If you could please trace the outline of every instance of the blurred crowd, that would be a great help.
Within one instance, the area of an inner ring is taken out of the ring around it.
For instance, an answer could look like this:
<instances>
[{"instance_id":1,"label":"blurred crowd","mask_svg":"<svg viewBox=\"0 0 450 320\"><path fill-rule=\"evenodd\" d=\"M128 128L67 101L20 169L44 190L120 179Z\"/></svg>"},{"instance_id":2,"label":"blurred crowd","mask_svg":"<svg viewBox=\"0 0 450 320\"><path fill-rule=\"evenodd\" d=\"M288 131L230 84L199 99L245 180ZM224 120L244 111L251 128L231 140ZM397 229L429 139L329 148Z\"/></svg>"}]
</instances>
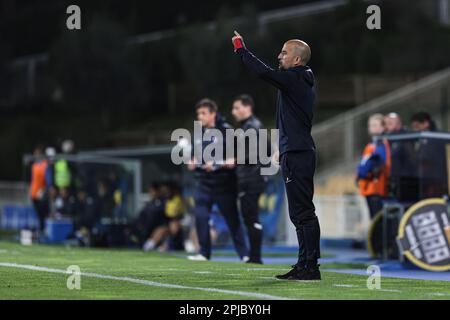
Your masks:
<instances>
[{"instance_id":1,"label":"blurred crowd","mask_svg":"<svg viewBox=\"0 0 450 320\"><path fill-rule=\"evenodd\" d=\"M73 237L78 237L84 244L89 244L89 237L94 227L104 219L119 219L124 216L124 206L126 198L126 185L123 179L115 172L111 170L100 177L91 174L89 165L80 166L70 157L75 155L75 143L70 140L64 140L61 145L58 157L56 148L37 145L33 152L30 174L30 196L39 220L38 232L42 233L46 226L46 218L52 218L57 219L66 217L72 220L74 232Z\"/></svg>"},{"instance_id":2,"label":"blurred crowd","mask_svg":"<svg viewBox=\"0 0 450 320\"><path fill-rule=\"evenodd\" d=\"M181 195L182 189L174 182L153 182L148 191L148 200L138 214L136 219L128 220L125 207L127 194L125 179L115 170L101 170L105 174L99 175L99 169L88 163L79 164L69 156L75 155L75 145L70 139L61 143L60 153L53 147L36 146L33 153L30 174L30 194L34 209L39 219L39 227L37 233L44 234L47 219L69 219L73 225L73 232L68 239L75 239L81 246L109 245L113 244L117 245L140 246L146 251L158 249L163 250L184 250L184 238L182 224L182 220L186 211L184 201Z\"/></svg>"},{"instance_id":3,"label":"blurred crowd","mask_svg":"<svg viewBox=\"0 0 450 320\"><path fill-rule=\"evenodd\" d=\"M360 194L366 198L371 220L382 209L384 200L391 198L399 200L419 201L421 197L438 196L444 195L447 191L440 180L444 176L443 171L446 167L444 150L441 144L424 141L418 144L406 139L401 142L388 138L396 135L417 132L438 132L438 127L428 112L419 112L412 115L409 128L405 126L399 114L391 113L385 115L378 113L371 115L368 120L368 133L372 140L365 147L357 169L357 181Z\"/></svg>"},{"instance_id":4,"label":"blurred crowd","mask_svg":"<svg viewBox=\"0 0 450 320\"><path fill-rule=\"evenodd\" d=\"M192 211L182 195L182 189L176 181L155 181L150 184L145 202L141 208L133 208L139 212L130 213L130 208L127 204L128 191L126 179L123 173L116 167L110 167L77 160L74 142L67 140L62 142L60 149L38 145L34 149L29 168L30 197L39 221L39 225L35 232L38 239L45 239L48 222L63 220L73 225L73 231L67 239L74 240L79 246L118 246L139 247L146 251L185 250L191 252L198 250L199 244L192 215L188 214ZM220 243L221 220L214 215L211 219L211 238L214 243Z\"/></svg>"},{"instance_id":5,"label":"blurred crowd","mask_svg":"<svg viewBox=\"0 0 450 320\"><path fill-rule=\"evenodd\" d=\"M129 239L135 244L139 245L145 251L149 251L157 249L162 250L184 250L184 238L182 222L186 211L185 204L181 193L181 189L175 182L163 183L154 182L150 187L148 193L150 199L139 213L137 219L130 225L129 234Z\"/></svg>"}]
</instances>

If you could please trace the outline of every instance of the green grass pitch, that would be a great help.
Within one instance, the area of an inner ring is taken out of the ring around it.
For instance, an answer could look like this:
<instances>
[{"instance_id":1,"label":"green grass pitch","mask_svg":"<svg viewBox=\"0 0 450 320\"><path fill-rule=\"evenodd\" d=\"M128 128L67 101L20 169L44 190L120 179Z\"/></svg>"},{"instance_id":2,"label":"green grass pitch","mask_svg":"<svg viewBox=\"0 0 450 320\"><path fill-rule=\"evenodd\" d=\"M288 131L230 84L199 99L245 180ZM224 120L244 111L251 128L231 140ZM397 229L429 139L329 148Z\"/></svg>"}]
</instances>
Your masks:
<instances>
[{"instance_id":1,"label":"green grass pitch","mask_svg":"<svg viewBox=\"0 0 450 320\"><path fill-rule=\"evenodd\" d=\"M369 290L366 285L367 277L363 276L340 274L327 271L327 268L349 267L349 265L322 265L322 281L316 282L280 281L273 278L274 275L287 271L290 267L286 265L251 265L242 263L220 262L199 262L186 260L182 254L164 253L145 253L138 250L98 249L40 245L26 246L8 242L0 242L0 299L186 299L348 299L450 299L450 283L442 281L433 281L381 278L381 290ZM70 265L79 265L81 272L81 290L69 290L66 285L70 274L64 273Z\"/></svg>"}]
</instances>

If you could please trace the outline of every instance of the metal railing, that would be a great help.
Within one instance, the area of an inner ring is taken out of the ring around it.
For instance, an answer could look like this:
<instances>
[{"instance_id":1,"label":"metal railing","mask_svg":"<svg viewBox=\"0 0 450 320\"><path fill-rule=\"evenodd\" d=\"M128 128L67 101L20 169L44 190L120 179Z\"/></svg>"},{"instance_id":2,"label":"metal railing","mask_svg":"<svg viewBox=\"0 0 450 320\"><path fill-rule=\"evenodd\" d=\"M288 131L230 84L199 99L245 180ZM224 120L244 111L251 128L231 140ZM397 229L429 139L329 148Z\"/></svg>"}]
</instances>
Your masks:
<instances>
[{"instance_id":1,"label":"metal railing","mask_svg":"<svg viewBox=\"0 0 450 320\"><path fill-rule=\"evenodd\" d=\"M322 195L314 197L314 202L316 209L316 213L319 219L321 227L321 237L329 239L351 239L361 241L366 240L368 230L370 223L369 213L364 198L358 195L349 195L335 196ZM286 245L297 246L297 240L295 228L290 221L286 206L283 213L285 233L284 240Z\"/></svg>"},{"instance_id":2,"label":"metal railing","mask_svg":"<svg viewBox=\"0 0 450 320\"><path fill-rule=\"evenodd\" d=\"M29 184L25 182L1 181L0 184L0 206L6 203L13 204L24 204L29 202Z\"/></svg>"}]
</instances>

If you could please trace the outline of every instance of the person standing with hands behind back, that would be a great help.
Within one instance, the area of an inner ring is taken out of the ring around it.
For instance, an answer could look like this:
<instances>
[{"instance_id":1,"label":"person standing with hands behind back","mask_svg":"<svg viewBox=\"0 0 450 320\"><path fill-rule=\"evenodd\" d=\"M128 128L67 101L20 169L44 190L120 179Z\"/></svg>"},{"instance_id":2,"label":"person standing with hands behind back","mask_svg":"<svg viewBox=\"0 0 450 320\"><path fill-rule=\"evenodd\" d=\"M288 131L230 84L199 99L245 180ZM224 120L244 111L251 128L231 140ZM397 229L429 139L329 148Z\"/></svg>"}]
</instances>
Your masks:
<instances>
[{"instance_id":1,"label":"person standing with hands behind back","mask_svg":"<svg viewBox=\"0 0 450 320\"><path fill-rule=\"evenodd\" d=\"M250 95L242 94L235 98L232 105L232 114L242 130L244 139L247 132L254 130L257 137L256 144L252 144L250 139L244 144L245 164L237 164L236 169L236 173L238 184L238 197L243 218L247 230L250 247L250 259L248 263L262 264L261 251L263 235L263 227L259 220L259 197L265 188L266 180L261 174L261 162L251 163L252 159L256 159L258 154L258 147L260 136L258 131L264 127L259 119L253 114L254 104L254 100Z\"/></svg>"}]
</instances>

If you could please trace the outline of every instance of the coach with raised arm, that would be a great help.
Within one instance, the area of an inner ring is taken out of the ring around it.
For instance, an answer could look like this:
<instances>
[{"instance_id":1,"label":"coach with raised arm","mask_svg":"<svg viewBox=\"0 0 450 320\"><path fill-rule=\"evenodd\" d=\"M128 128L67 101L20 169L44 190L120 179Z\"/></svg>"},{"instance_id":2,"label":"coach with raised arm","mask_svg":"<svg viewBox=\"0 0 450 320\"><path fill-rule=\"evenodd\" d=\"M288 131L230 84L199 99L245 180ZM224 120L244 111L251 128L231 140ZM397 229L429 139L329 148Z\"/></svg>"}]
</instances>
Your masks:
<instances>
[{"instance_id":1,"label":"coach with raised arm","mask_svg":"<svg viewBox=\"0 0 450 320\"><path fill-rule=\"evenodd\" d=\"M299 246L298 261L288 273L275 277L281 280L321 280L318 261L320 257L320 228L313 201L314 186L313 180L316 164L316 157L315 146L311 133L315 95L314 84L314 76L307 64L311 56L310 48L305 42L297 39L287 41L283 46L281 52L278 56L279 64L279 70L275 70L265 64L252 54L245 46L242 36L235 31L232 40L235 52L239 55L245 66L264 80L278 89L276 117L276 122L279 133L279 159L285 183L289 209L289 216L296 229Z\"/></svg>"}]
</instances>

